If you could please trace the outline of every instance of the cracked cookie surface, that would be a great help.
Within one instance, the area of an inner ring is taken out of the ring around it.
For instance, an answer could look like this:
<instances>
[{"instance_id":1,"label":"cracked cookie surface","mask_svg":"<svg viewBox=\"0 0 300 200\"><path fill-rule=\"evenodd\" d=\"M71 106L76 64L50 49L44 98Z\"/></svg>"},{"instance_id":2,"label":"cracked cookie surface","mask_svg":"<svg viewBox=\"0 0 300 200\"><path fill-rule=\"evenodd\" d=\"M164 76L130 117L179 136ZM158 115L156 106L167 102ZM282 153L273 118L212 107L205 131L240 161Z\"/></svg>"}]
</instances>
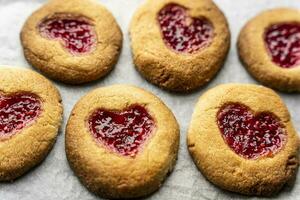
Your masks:
<instances>
[{"instance_id":1,"label":"cracked cookie surface","mask_svg":"<svg viewBox=\"0 0 300 200\"><path fill-rule=\"evenodd\" d=\"M273 91L265 87L247 84L224 84L211 89L200 97L194 111L188 132L187 141L189 151L197 167L208 180L223 189L247 195L270 196L281 190L284 185L295 177L299 163L298 153L299 147L299 138L293 125L287 108L277 94Z\"/></svg>"},{"instance_id":2,"label":"cracked cookie surface","mask_svg":"<svg viewBox=\"0 0 300 200\"><path fill-rule=\"evenodd\" d=\"M118 59L122 45L122 33L116 21L111 13L103 6L91 0L84 1L78 0L71 0L67 1L62 4L60 0L51 0L35 12L28 18L23 27L21 33L21 40L25 57L30 64L49 77L56 80L71 84L80 84L96 80L102 78L112 70Z\"/></svg>"}]
</instances>

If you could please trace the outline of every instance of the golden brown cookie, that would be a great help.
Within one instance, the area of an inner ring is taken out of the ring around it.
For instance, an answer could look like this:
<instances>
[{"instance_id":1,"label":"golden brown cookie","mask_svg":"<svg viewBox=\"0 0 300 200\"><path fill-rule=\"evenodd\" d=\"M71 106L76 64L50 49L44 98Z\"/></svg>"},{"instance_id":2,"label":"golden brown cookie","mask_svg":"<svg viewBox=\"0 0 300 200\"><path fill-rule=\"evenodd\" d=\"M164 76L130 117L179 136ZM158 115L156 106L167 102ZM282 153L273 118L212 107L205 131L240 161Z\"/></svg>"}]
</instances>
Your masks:
<instances>
[{"instance_id":1,"label":"golden brown cookie","mask_svg":"<svg viewBox=\"0 0 300 200\"><path fill-rule=\"evenodd\" d=\"M295 91L300 92L300 12L297 10L283 8L275 9L263 12L249 21L242 30L239 36L238 43L238 49L241 60L252 76L262 83L272 88L284 91L291 92Z\"/></svg>"},{"instance_id":2,"label":"golden brown cookie","mask_svg":"<svg viewBox=\"0 0 300 200\"><path fill-rule=\"evenodd\" d=\"M148 81L164 89L181 92L186 92L198 88L211 80L223 64L230 46L230 34L226 18L213 1L209 0L196 1L194 0L162 0L158 1L148 0L145 4L137 10L132 20L130 28L131 43L134 62L137 69Z\"/></svg>"},{"instance_id":3,"label":"golden brown cookie","mask_svg":"<svg viewBox=\"0 0 300 200\"><path fill-rule=\"evenodd\" d=\"M122 33L117 23L111 13L103 6L91 0L68 0L64 1L58 0L50 0L47 4L32 14L27 20L21 32L21 40L27 61L46 75L52 78L66 83L77 84L88 82L101 78L111 71L118 59L122 44Z\"/></svg>"},{"instance_id":4,"label":"golden brown cookie","mask_svg":"<svg viewBox=\"0 0 300 200\"><path fill-rule=\"evenodd\" d=\"M195 163L199 169L208 180L220 187L227 190L248 195L272 195L277 192L290 180L295 177L298 167L299 160L298 156L299 140L296 132L294 128L287 108L278 95L270 89L260 86L245 84L224 84L216 87L210 90L200 97L194 112L188 133L187 141L189 150Z\"/></svg>"},{"instance_id":5,"label":"golden brown cookie","mask_svg":"<svg viewBox=\"0 0 300 200\"><path fill-rule=\"evenodd\" d=\"M124 85L116 85L97 89L92 91L85 96L75 105L70 116L66 129L66 151L68 160L72 168L83 184L91 191L105 198L135 198L147 195L159 189L167 175L171 172L176 161L179 143L179 128L176 120L172 113L161 100L152 94L136 87Z\"/></svg>"},{"instance_id":6,"label":"golden brown cookie","mask_svg":"<svg viewBox=\"0 0 300 200\"><path fill-rule=\"evenodd\" d=\"M61 97L57 89L44 77L32 71L24 69L8 67L0 67L0 143L0 181L10 181L16 179L41 162L45 158L55 142L59 127L61 123L62 113Z\"/></svg>"}]
</instances>

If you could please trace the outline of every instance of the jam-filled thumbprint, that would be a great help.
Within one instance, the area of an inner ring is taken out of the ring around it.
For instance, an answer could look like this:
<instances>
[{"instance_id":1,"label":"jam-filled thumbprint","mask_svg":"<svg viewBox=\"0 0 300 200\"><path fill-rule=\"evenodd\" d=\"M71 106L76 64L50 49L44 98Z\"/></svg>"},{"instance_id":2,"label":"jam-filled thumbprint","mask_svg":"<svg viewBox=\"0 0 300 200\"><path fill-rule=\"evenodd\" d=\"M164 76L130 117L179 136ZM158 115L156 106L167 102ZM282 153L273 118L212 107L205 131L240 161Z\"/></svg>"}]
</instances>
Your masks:
<instances>
[{"instance_id":1,"label":"jam-filled thumbprint","mask_svg":"<svg viewBox=\"0 0 300 200\"><path fill-rule=\"evenodd\" d=\"M268 50L273 61L281 67L285 68L289 68L298 67L300 64L300 23L285 23L281 24L276 24L269 27L266 31L265 36L265 40Z\"/></svg>"},{"instance_id":2,"label":"jam-filled thumbprint","mask_svg":"<svg viewBox=\"0 0 300 200\"><path fill-rule=\"evenodd\" d=\"M66 129L66 152L69 164L83 184L92 192L106 199L129 199L143 197L149 195L159 189L162 185L168 174L170 174L176 162L179 145L179 126L174 116L167 106L156 96L140 88L127 85L111 85L113 86L104 87L93 90L80 99L71 112Z\"/></svg>"},{"instance_id":3,"label":"jam-filled thumbprint","mask_svg":"<svg viewBox=\"0 0 300 200\"><path fill-rule=\"evenodd\" d=\"M0 139L9 137L15 134L26 126L34 122L34 121L40 114L42 110L42 106L40 100L36 95L28 93L17 93L19 94L4 95L0 95Z\"/></svg>"},{"instance_id":4,"label":"jam-filled thumbprint","mask_svg":"<svg viewBox=\"0 0 300 200\"><path fill-rule=\"evenodd\" d=\"M61 14L57 14L52 17L46 19L42 21L39 25L39 30L42 36L47 37L45 38L60 40L65 48L67 48L70 53L77 55L91 52L96 45L97 39L95 31L93 25L89 21L89 20L84 17L80 16L72 16L72 14L63 13Z\"/></svg>"},{"instance_id":5,"label":"jam-filled thumbprint","mask_svg":"<svg viewBox=\"0 0 300 200\"><path fill-rule=\"evenodd\" d=\"M223 137L226 142L233 151L242 156L249 159L256 159L262 156L267 156L272 157L276 153L284 146L287 137L285 129L278 118L272 114L267 112L254 115L250 109L246 106L241 104L235 103L230 103L223 106L219 111L217 117L219 127Z\"/></svg>"},{"instance_id":6,"label":"jam-filled thumbprint","mask_svg":"<svg viewBox=\"0 0 300 200\"><path fill-rule=\"evenodd\" d=\"M204 176L211 182L221 188L234 192L246 195L257 196L272 196L277 193L288 183L296 177L299 163L299 137L292 123L291 117L286 106L278 94L269 88L252 84L222 84L207 91L199 98L194 111L188 132L187 141L187 146L195 164Z\"/></svg>"},{"instance_id":7,"label":"jam-filled thumbprint","mask_svg":"<svg viewBox=\"0 0 300 200\"><path fill-rule=\"evenodd\" d=\"M63 110L60 95L56 87L47 79L41 75L33 71L24 68L8 66L10 67L0 66L0 143L0 181L13 181L26 173L35 167L43 161L51 150L56 140L58 134L58 130L61 124Z\"/></svg>"},{"instance_id":8,"label":"jam-filled thumbprint","mask_svg":"<svg viewBox=\"0 0 300 200\"><path fill-rule=\"evenodd\" d=\"M278 8L265 11L256 16L245 24L239 35L237 46L240 59L242 63L249 73L261 83L267 86L284 92L300 92L300 14L299 10L287 8Z\"/></svg>"},{"instance_id":9,"label":"jam-filled thumbprint","mask_svg":"<svg viewBox=\"0 0 300 200\"><path fill-rule=\"evenodd\" d=\"M194 18L188 15L188 10L184 7L177 4L172 3L167 5L162 9L160 11L157 18L160 25L163 38L167 45L177 52L186 53L193 53L199 50L208 46L212 42L213 32L213 28L211 24L206 19L202 18Z\"/></svg>"},{"instance_id":10,"label":"jam-filled thumbprint","mask_svg":"<svg viewBox=\"0 0 300 200\"><path fill-rule=\"evenodd\" d=\"M137 154L140 147L147 139L153 132L155 128L155 124L153 119L144 107L139 105L133 105L123 111L110 111L103 109L99 109L94 112L89 119L89 128L93 135L97 141L102 143L107 146L114 151L122 155L127 156L134 156Z\"/></svg>"},{"instance_id":11,"label":"jam-filled thumbprint","mask_svg":"<svg viewBox=\"0 0 300 200\"><path fill-rule=\"evenodd\" d=\"M47 3L29 16L24 25L21 32L21 40L25 57L29 63L50 78L59 81L69 84L77 85L97 80L107 75L114 67L119 57L122 46L123 35L120 28L111 12L102 5L95 1L91 0L69 0L62 3L58 0L52 0Z\"/></svg>"},{"instance_id":12,"label":"jam-filled thumbprint","mask_svg":"<svg viewBox=\"0 0 300 200\"><path fill-rule=\"evenodd\" d=\"M230 32L226 17L214 2L210 0L188 0L173 2L168 0L152 1L149 0L137 10L132 19L130 26L130 32L132 52L134 63L137 69L146 80L160 87L160 88L174 92L190 92L199 88L209 82L215 76L226 60L230 45Z\"/></svg>"}]
</instances>

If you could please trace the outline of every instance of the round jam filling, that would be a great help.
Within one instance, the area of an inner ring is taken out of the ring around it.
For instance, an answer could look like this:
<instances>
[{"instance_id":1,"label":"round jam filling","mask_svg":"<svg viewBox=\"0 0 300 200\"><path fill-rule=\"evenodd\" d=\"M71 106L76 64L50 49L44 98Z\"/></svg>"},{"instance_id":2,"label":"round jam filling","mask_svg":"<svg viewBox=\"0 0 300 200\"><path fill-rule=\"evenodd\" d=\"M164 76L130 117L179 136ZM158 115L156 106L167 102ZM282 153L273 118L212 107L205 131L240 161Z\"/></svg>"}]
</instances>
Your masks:
<instances>
[{"instance_id":1,"label":"round jam filling","mask_svg":"<svg viewBox=\"0 0 300 200\"><path fill-rule=\"evenodd\" d=\"M189 53L193 53L201 49L207 47L211 43L213 35L213 27L208 21L203 18L194 18L190 17L187 13L188 9L182 6L172 3L162 8L158 14L158 22L160 26L163 39L167 46L178 52Z\"/></svg>"},{"instance_id":2,"label":"round jam filling","mask_svg":"<svg viewBox=\"0 0 300 200\"><path fill-rule=\"evenodd\" d=\"M41 103L36 96L31 94L21 93L22 94L17 94L6 96L0 94L0 139L7 138L15 134L15 133L31 123L40 115L41 111Z\"/></svg>"},{"instance_id":3,"label":"round jam filling","mask_svg":"<svg viewBox=\"0 0 300 200\"><path fill-rule=\"evenodd\" d=\"M267 156L271 157L283 147L287 138L286 130L277 117L273 114L264 112L254 116L251 110L247 107L243 105L235 103L230 103L232 104L227 104L220 109L217 115L217 122L220 130L224 139L232 150L239 155L249 159L254 159L258 158L262 156Z\"/></svg>"},{"instance_id":4,"label":"round jam filling","mask_svg":"<svg viewBox=\"0 0 300 200\"><path fill-rule=\"evenodd\" d=\"M300 65L300 24L294 23L288 23L284 24L276 24L271 26L266 30L265 37L265 42L270 55L272 57L272 61L281 67L286 68L290 68L295 67Z\"/></svg>"},{"instance_id":5,"label":"round jam filling","mask_svg":"<svg viewBox=\"0 0 300 200\"><path fill-rule=\"evenodd\" d=\"M69 52L73 54L80 54L87 53L93 50L95 46L96 42L96 35L93 27L88 21L88 20L82 17L72 18L68 15L56 16L52 18L42 21L39 26L39 30L42 36L49 39L53 39L62 41L63 46L68 49Z\"/></svg>"},{"instance_id":6,"label":"round jam filling","mask_svg":"<svg viewBox=\"0 0 300 200\"><path fill-rule=\"evenodd\" d=\"M113 151L125 156L135 156L138 152L140 147L147 139L151 134L155 128L155 124L153 119L144 107L138 105L134 105L123 111L110 111L103 109L96 110L90 117L88 121L90 131L97 141L101 142L108 147Z\"/></svg>"}]
</instances>

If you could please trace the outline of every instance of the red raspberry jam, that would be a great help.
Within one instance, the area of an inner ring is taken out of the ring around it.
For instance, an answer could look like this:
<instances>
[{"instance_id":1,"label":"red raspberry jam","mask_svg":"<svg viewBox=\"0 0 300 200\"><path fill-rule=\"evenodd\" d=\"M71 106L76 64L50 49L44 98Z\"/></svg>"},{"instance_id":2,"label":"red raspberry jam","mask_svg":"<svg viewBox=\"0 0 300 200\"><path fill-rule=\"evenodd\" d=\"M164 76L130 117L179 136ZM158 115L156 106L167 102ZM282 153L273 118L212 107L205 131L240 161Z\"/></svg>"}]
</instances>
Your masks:
<instances>
[{"instance_id":1,"label":"red raspberry jam","mask_svg":"<svg viewBox=\"0 0 300 200\"><path fill-rule=\"evenodd\" d=\"M287 136L286 131L284 127L276 116L270 113L264 112L254 116L251 110L247 107L243 105L235 103L227 104L220 109L217 115L217 122L220 130L224 139L233 151L242 156L249 159L256 159L262 156L267 156L271 157L282 148L285 143Z\"/></svg>"},{"instance_id":2,"label":"red raspberry jam","mask_svg":"<svg viewBox=\"0 0 300 200\"><path fill-rule=\"evenodd\" d=\"M177 4L171 3L162 8L158 14L157 20L160 25L161 30L163 39L167 46L178 52L189 53L193 53L201 49L207 47L211 43L213 35L213 28L211 24L207 20L203 18L193 18L188 15L188 9L184 7Z\"/></svg>"},{"instance_id":3,"label":"red raspberry jam","mask_svg":"<svg viewBox=\"0 0 300 200\"><path fill-rule=\"evenodd\" d=\"M41 103L37 96L32 94L24 93L16 94L6 96L0 94L0 139L5 139L13 135L18 131L22 129L30 124L40 115L41 111Z\"/></svg>"},{"instance_id":4,"label":"red raspberry jam","mask_svg":"<svg viewBox=\"0 0 300 200\"><path fill-rule=\"evenodd\" d=\"M70 53L75 54L81 54L90 52L95 47L96 41L96 36L93 25L90 24L88 20L82 17L78 17L74 18L70 17L70 15L64 15L60 16L56 16L52 18L42 21L39 26L39 30L42 36L51 39L60 40L65 48L67 48Z\"/></svg>"},{"instance_id":5,"label":"red raspberry jam","mask_svg":"<svg viewBox=\"0 0 300 200\"><path fill-rule=\"evenodd\" d=\"M97 141L101 142L107 146L113 151L125 156L129 156L134 157L138 152L140 147L147 139L151 134L155 127L155 123L153 119L144 107L138 105L134 105L123 111L110 111L103 109L96 110L90 117L88 121L90 131Z\"/></svg>"},{"instance_id":6,"label":"red raspberry jam","mask_svg":"<svg viewBox=\"0 0 300 200\"><path fill-rule=\"evenodd\" d=\"M267 48L271 57L272 57L272 61L281 67L286 68L290 68L295 67L300 65L300 24L294 23L286 23L284 24L276 24L271 26L267 28L265 35L265 40Z\"/></svg>"}]
</instances>

